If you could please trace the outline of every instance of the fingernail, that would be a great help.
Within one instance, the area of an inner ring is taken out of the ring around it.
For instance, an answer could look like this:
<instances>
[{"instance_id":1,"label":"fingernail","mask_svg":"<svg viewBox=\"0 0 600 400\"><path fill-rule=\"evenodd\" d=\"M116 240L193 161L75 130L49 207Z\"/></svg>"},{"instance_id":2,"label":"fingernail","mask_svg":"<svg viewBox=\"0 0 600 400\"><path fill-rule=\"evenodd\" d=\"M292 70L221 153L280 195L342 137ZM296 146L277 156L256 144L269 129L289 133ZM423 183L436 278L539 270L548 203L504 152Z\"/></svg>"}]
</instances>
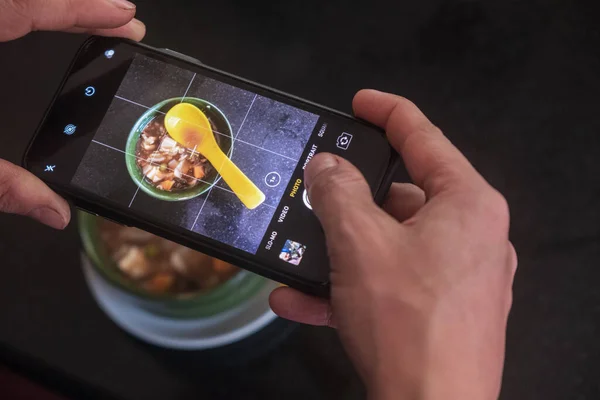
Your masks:
<instances>
[{"instance_id":1,"label":"fingernail","mask_svg":"<svg viewBox=\"0 0 600 400\"><path fill-rule=\"evenodd\" d=\"M66 227L67 223L66 219L60 214L56 211L50 208L46 207L42 207L32 210L28 215L28 216L44 224L56 229L62 229Z\"/></svg>"},{"instance_id":2,"label":"fingernail","mask_svg":"<svg viewBox=\"0 0 600 400\"><path fill-rule=\"evenodd\" d=\"M136 5L126 0L110 0L114 5L124 10L132 10L136 8Z\"/></svg>"},{"instance_id":3,"label":"fingernail","mask_svg":"<svg viewBox=\"0 0 600 400\"><path fill-rule=\"evenodd\" d=\"M330 154L326 153L320 153L315 156L308 164L305 170L305 185L308 190L311 184L315 177L325 170L332 168L338 165L338 161L336 157Z\"/></svg>"},{"instance_id":4,"label":"fingernail","mask_svg":"<svg viewBox=\"0 0 600 400\"><path fill-rule=\"evenodd\" d=\"M389 96L389 93L384 92L376 89L368 89L366 90L370 96L377 97L382 97Z\"/></svg>"},{"instance_id":5,"label":"fingernail","mask_svg":"<svg viewBox=\"0 0 600 400\"><path fill-rule=\"evenodd\" d=\"M144 36L146 32L146 28L145 24L141 21L135 18L131 20L130 24L132 29L136 36L136 37L140 38L137 40L141 40Z\"/></svg>"}]
</instances>

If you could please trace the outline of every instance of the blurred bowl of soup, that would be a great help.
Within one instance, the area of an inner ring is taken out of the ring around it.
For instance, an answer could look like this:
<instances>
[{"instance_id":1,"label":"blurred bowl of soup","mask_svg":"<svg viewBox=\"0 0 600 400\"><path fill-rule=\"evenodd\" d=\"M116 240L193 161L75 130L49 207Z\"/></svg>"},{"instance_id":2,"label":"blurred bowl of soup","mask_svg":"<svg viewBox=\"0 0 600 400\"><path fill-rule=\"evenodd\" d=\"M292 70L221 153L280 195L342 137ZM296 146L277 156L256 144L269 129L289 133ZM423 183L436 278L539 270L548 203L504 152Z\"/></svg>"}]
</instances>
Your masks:
<instances>
[{"instance_id":1,"label":"blurred bowl of soup","mask_svg":"<svg viewBox=\"0 0 600 400\"><path fill-rule=\"evenodd\" d=\"M92 266L102 278L125 294L140 307L156 315L174 318L190 318L209 317L232 309L254 296L268 281L261 277L227 263L136 228L123 226L84 212L78 212L79 229L84 251Z\"/></svg>"}]
</instances>

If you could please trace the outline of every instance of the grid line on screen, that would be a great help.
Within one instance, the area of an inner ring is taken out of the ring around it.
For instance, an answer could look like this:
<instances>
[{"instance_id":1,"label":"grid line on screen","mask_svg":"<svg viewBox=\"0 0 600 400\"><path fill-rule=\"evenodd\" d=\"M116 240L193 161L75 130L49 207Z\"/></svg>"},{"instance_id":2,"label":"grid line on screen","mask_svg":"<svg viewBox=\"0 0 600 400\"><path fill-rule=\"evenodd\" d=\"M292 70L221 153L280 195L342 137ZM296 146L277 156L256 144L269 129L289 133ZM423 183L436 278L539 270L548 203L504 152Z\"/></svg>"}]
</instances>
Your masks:
<instances>
[{"instance_id":1,"label":"grid line on screen","mask_svg":"<svg viewBox=\"0 0 600 400\"><path fill-rule=\"evenodd\" d=\"M277 153L252 144L242 140L238 139L239 134L258 96L259 95L255 94L238 129L235 135L232 139L232 145L234 145L236 140L254 147L293 161L298 163L298 160ZM216 187L222 190L235 194L234 192L228 189L218 186L214 182L210 183L193 177L198 181L212 185L209 190L199 211L199 212L190 228L192 231L214 187ZM151 108L123 97L116 95L114 97L119 99L144 108L149 109ZM194 73L182 97L182 102L186 96L196 76L196 73ZM141 184L139 184L130 202L128 207L131 207L141 187ZM95 140L91 140L96 143L117 150L116 148L104 144ZM262 205L275 209L277 207L262 202ZM215 130L214 132L221 135L229 136ZM137 159L141 159L137 155L133 155ZM164 136L159 144L158 149L164 138ZM167 114L160 111L156 111L162 114Z\"/></svg>"},{"instance_id":2,"label":"grid line on screen","mask_svg":"<svg viewBox=\"0 0 600 400\"><path fill-rule=\"evenodd\" d=\"M233 139L232 144L233 145L239 134L253 105L258 95L256 93L255 95L237 131ZM210 195L212 191L212 189L217 185L213 185L209 190L199 211L199 212L190 228L192 231L196 224ZM217 171L219 171L218 168Z\"/></svg>"},{"instance_id":3,"label":"grid line on screen","mask_svg":"<svg viewBox=\"0 0 600 400\"><path fill-rule=\"evenodd\" d=\"M148 161L150 160L134 155L136 154L129 153L114 147L93 139L92 142L123 154L134 156L135 158L141 160ZM187 174L183 174L184 176L195 179L200 182L208 184L212 184L210 182L199 179ZM216 186L218 189L234 194L234 192L229 189L220 186ZM270 208L275 208L277 207L269 204L264 203L260 205L266 206ZM172 171L172 169L167 167L167 169ZM139 185L138 188L139 190Z\"/></svg>"},{"instance_id":4,"label":"grid line on screen","mask_svg":"<svg viewBox=\"0 0 600 400\"><path fill-rule=\"evenodd\" d=\"M247 126L246 122L259 96L255 94L248 106L235 135L231 136L219 131L213 130L214 133L231 138L233 146L238 141L255 149L260 153L263 151L293 162L298 163L300 159L291 157L238 138L243 129ZM209 189L192 224L189 229L193 231L197 224L202 214L214 188L236 195L227 185L219 185L185 174L185 176L212 186ZM146 159L137 155L119 149L102 142L95 139L91 141L96 144L127 155L135 157L136 160L143 160L147 162L152 162L152 157ZM127 98L116 94L113 97L146 110L153 108ZM197 75L194 73L184 91L181 102L183 102L191 88ZM142 183L140 181L129 203L128 207L132 207L141 188ZM263 202L261 205L269 208L275 210L278 205L273 205ZM166 112L156 110L156 112L166 116ZM164 136L159 143L159 148L164 138Z\"/></svg>"},{"instance_id":5,"label":"grid line on screen","mask_svg":"<svg viewBox=\"0 0 600 400\"><path fill-rule=\"evenodd\" d=\"M191 79L189 84L188 85L180 103L182 103L186 96L193 82L195 77L196 77L196 73L194 73Z\"/></svg>"},{"instance_id":6,"label":"grid line on screen","mask_svg":"<svg viewBox=\"0 0 600 400\"><path fill-rule=\"evenodd\" d=\"M232 145L237 141L253 147L273 154L285 158L294 162L298 162L298 159L295 159L245 141L238 138L238 137L255 102L258 96L259 95L255 94L234 137L232 139ZM214 184L209 190L199 211L199 212L189 230L193 230L201 214L213 188L217 188L230 193L235 194L232 190ZM153 161L144 159L134 154L129 153L94 139L91 141L94 143L124 154L131 155L138 159L150 162ZM118 99L138 106L147 109L152 108L118 95L113 96ZM186 97L187 94L197 74L194 73L182 97ZM128 207L131 207L141 187L141 184L139 184L130 202ZM260 204L276 210L276 206L265 203ZM193 177L196 180L210 185L212 183ZM225 136L230 136L216 130L212 132ZM165 115L166 113L157 110L158 113Z\"/></svg>"},{"instance_id":7,"label":"grid line on screen","mask_svg":"<svg viewBox=\"0 0 600 400\"><path fill-rule=\"evenodd\" d=\"M248 145L256 148L262 150L289 160L297 163L300 159L295 159L291 157L283 155L273 151L251 143L243 140L236 137L234 140ZM119 96L113 96L119 99L141 107L147 109L152 108L141 104ZM225 136L230 137L226 134L215 130L212 132ZM157 110L158 113L165 115L166 113ZM258 95L255 95L255 99L256 97ZM253 100L252 104L255 101ZM244 120L247 116L247 113Z\"/></svg>"},{"instance_id":8,"label":"grid line on screen","mask_svg":"<svg viewBox=\"0 0 600 400\"><path fill-rule=\"evenodd\" d=\"M138 186L128 206L128 208L131 208L131 206L137 195L137 194L139 191L141 187L141 184L138 184Z\"/></svg>"}]
</instances>

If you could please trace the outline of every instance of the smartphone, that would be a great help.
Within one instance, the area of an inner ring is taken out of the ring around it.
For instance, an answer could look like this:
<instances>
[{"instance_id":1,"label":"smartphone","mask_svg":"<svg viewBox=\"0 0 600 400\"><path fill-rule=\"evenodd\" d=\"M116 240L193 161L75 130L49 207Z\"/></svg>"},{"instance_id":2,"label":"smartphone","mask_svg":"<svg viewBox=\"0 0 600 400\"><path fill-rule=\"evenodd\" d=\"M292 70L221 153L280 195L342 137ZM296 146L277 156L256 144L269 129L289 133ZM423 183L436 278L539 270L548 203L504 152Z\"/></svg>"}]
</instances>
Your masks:
<instances>
[{"instance_id":1,"label":"smartphone","mask_svg":"<svg viewBox=\"0 0 600 400\"><path fill-rule=\"evenodd\" d=\"M23 165L78 208L128 226L135 226L313 295L327 296L329 289L329 266L324 234L305 190L303 172L310 159L318 152L330 152L346 158L360 170L368 182L376 200L380 201L390 187L393 171L400 161L380 129L339 112L215 69L184 55L121 39L90 37L78 51L24 156Z\"/></svg>"}]
</instances>

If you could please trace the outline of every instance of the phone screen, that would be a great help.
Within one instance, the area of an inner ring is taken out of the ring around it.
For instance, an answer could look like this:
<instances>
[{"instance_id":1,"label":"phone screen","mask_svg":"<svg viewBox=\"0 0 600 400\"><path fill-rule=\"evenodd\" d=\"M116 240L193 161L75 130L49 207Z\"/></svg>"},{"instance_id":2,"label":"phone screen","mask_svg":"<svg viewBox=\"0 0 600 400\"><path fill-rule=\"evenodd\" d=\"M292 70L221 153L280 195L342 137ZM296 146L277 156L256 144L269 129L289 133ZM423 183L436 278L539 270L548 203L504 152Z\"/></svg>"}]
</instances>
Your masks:
<instances>
[{"instance_id":1,"label":"phone screen","mask_svg":"<svg viewBox=\"0 0 600 400\"><path fill-rule=\"evenodd\" d=\"M48 182L75 196L83 196L114 211L191 238L196 241L311 282L325 283L329 273L324 235L313 212L304 185L303 170L312 157L322 151L335 153L348 159L360 169L375 193L393 157L390 148L380 131L346 116L212 69L194 64L145 47L115 39L93 38L80 52L53 105L47 114L27 155L28 168Z\"/></svg>"}]
</instances>

